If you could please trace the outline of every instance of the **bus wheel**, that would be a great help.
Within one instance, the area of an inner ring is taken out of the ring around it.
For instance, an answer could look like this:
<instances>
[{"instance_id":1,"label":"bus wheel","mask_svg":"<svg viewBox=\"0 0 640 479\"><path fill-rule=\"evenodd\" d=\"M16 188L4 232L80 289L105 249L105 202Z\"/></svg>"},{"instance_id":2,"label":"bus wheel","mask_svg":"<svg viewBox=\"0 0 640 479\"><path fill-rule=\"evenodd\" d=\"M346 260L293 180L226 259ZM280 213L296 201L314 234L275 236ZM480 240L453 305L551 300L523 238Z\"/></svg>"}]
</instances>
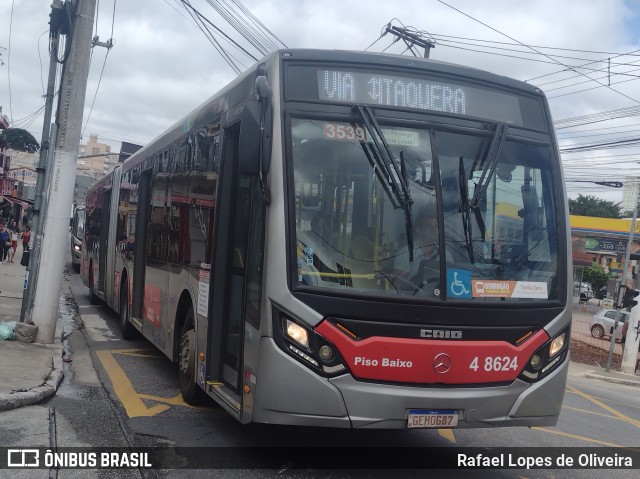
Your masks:
<instances>
[{"instance_id":1,"label":"bus wheel","mask_svg":"<svg viewBox=\"0 0 640 479\"><path fill-rule=\"evenodd\" d=\"M122 335L125 340L135 339L137 335L137 330L130 321L130 311L128 299L128 285L125 284L122 289L120 300L120 313L121 329ZM127 279L125 276L125 282Z\"/></svg>"},{"instance_id":2,"label":"bus wheel","mask_svg":"<svg viewBox=\"0 0 640 479\"><path fill-rule=\"evenodd\" d=\"M205 395L195 381L196 364L196 348L195 325L193 308L189 307L184 319L181 331L179 347L179 382L181 393L185 402L189 404L197 404L201 402Z\"/></svg>"},{"instance_id":3,"label":"bus wheel","mask_svg":"<svg viewBox=\"0 0 640 479\"><path fill-rule=\"evenodd\" d=\"M99 304L99 298L95 295L94 290L94 283L93 266L94 265L90 264L89 275L89 296L90 304L95 305Z\"/></svg>"}]
</instances>

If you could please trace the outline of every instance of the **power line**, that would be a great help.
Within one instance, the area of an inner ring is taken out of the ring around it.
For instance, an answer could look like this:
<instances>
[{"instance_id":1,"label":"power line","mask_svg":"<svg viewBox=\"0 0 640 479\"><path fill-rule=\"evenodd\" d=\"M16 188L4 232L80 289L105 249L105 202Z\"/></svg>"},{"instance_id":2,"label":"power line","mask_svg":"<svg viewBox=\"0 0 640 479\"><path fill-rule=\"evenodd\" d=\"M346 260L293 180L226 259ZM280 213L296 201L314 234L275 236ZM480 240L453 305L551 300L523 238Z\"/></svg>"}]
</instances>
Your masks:
<instances>
[{"instance_id":1,"label":"power line","mask_svg":"<svg viewBox=\"0 0 640 479\"><path fill-rule=\"evenodd\" d=\"M619 55L640 56L640 54L635 55L627 53L600 51L567 48L548 46L534 45L530 45L535 48L565 51L610 55ZM493 40L476 39L467 37L453 36L444 34L434 33L430 34L432 38L439 37L455 38L456 39L476 41L481 42L515 46L523 44L515 40L515 43L497 41ZM639 49L634 51L640 51Z\"/></svg>"},{"instance_id":2,"label":"power line","mask_svg":"<svg viewBox=\"0 0 640 479\"><path fill-rule=\"evenodd\" d=\"M95 103L103 76L107 60L113 44L113 35L115 19L115 15L117 0L114 0L113 7L111 31L111 35L108 41L103 44L98 41L97 28L97 12L96 15L96 35L93 37L91 53L93 53L93 48L96 46L105 46L107 49L105 56L92 102L85 124L80 136L83 136L89 122ZM99 2L98 7L95 11L99 11Z\"/></svg>"},{"instance_id":3,"label":"power line","mask_svg":"<svg viewBox=\"0 0 640 479\"><path fill-rule=\"evenodd\" d=\"M548 55L544 53L539 51L532 47L524 44L506 34L475 18L448 4L442 0L436 0L440 3L479 23L504 36L546 57L554 61L559 64L564 66L579 74L589 78L587 75L576 70L572 67L564 64L554 59ZM632 101L636 103L640 103L640 101L633 98L606 85L607 88ZM601 83L596 80L592 80L597 83Z\"/></svg>"},{"instance_id":4,"label":"power line","mask_svg":"<svg viewBox=\"0 0 640 479\"><path fill-rule=\"evenodd\" d=\"M557 131L559 129L570 128L586 125L602 121L610 120L632 116L636 116L640 115L640 106L634 106L619 109L601 112L558 120L554 121L554 127Z\"/></svg>"}]
</instances>

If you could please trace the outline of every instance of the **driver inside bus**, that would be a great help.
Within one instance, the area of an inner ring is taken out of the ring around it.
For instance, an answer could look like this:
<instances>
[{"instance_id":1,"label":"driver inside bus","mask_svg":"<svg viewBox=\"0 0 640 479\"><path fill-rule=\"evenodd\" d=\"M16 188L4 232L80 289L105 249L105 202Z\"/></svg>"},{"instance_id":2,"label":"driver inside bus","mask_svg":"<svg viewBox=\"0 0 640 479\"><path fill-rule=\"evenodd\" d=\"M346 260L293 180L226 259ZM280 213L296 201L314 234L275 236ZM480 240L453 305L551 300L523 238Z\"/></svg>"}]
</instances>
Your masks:
<instances>
[{"instance_id":1,"label":"driver inside bus","mask_svg":"<svg viewBox=\"0 0 640 479\"><path fill-rule=\"evenodd\" d=\"M438 262L440 257L438 244L439 240L439 232L435 204L426 204L419 212L414 221L414 253L412 262L409 261L408 246L406 245L399 250L395 257L393 268L394 268L394 275L411 280L418 274L421 261ZM451 254L447 251L446 257L448 261L452 261ZM418 279L418 284L423 279Z\"/></svg>"}]
</instances>

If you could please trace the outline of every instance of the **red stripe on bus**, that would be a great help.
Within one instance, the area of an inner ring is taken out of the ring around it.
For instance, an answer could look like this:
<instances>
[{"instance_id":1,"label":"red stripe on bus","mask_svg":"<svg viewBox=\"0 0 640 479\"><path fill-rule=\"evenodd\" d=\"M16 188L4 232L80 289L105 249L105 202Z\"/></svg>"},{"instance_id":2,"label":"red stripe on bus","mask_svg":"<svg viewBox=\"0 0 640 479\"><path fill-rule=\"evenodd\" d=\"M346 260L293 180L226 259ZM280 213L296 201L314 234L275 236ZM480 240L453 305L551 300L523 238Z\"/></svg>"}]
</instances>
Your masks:
<instances>
[{"instance_id":1,"label":"red stripe on bus","mask_svg":"<svg viewBox=\"0 0 640 479\"><path fill-rule=\"evenodd\" d=\"M523 369L534 352L551 338L543 329L539 331L517 347L504 341L477 341L417 339L385 337L372 337L358 341L347 336L328 321L324 321L315 330L334 344L346 362L354 377L361 379L420 384L471 384L513 381Z\"/></svg>"}]
</instances>

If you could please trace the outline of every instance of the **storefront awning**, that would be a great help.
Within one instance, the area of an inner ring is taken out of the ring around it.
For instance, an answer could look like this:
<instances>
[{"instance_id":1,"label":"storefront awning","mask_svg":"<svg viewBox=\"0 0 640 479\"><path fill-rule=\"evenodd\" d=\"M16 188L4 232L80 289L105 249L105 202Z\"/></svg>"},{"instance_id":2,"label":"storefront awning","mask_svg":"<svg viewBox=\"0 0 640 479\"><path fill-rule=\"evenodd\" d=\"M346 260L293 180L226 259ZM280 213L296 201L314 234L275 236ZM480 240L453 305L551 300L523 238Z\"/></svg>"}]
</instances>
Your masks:
<instances>
[{"instance_id":1,"label":"storefront awning","mask_svg":"<svg viewBox=\"0 0 640 479\"><path fill-rule=\"evenodd\" d=\"M31 204L23 200L13 197L7 196L3 196L2 198L12 204L17 204L24 208L28 208Z\"/></svg>"}]
</instances>

